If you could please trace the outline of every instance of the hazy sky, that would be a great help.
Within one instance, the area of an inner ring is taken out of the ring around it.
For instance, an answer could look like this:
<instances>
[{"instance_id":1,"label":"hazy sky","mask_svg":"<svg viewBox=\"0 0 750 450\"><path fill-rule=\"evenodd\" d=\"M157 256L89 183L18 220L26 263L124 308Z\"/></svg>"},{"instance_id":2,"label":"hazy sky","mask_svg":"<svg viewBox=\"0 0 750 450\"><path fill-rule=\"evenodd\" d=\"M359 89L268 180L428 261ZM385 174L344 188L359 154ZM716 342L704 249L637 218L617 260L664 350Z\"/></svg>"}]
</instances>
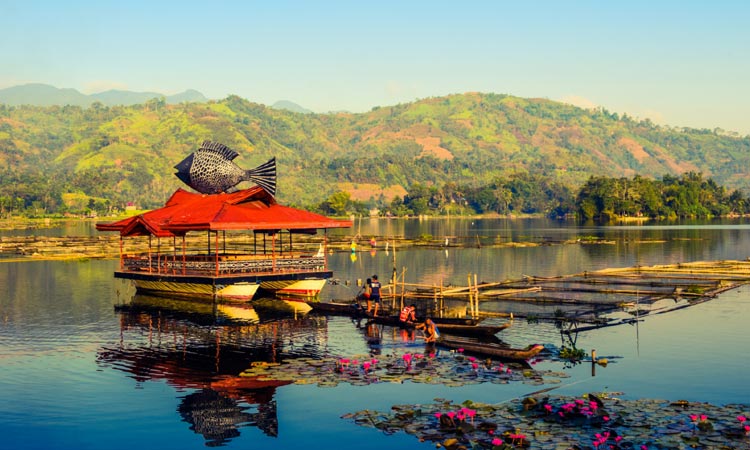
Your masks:
<instances>
[{"instance_id":1,"label":"hazy sky","mask_svg":"<svg viewBox=\"0 0 750 450\"><path fill-rule=\"evenodd\" d=\"M0 88L35 82L92 93L114 88L172 94L193 88L216 100L231 94L269 105L287 99L317 112L344 110L359 112L418 99L474 91L567 101L582 106L598 106L668 125L731 130L750 135L750 1L639 1L633 0L561 1L388 1L220 1L121 1L0 0Z\"/></svg>"}]
</instances>

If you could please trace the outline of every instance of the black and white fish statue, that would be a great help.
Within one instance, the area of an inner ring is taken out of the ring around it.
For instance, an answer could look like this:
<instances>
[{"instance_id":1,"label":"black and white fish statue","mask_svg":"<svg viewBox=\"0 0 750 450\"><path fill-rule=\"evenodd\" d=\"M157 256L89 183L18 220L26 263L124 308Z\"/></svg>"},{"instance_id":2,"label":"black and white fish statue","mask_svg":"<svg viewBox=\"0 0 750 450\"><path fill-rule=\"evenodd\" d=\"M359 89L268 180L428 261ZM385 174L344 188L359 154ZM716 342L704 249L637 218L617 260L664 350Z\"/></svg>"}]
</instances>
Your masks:
<instances>
[{"instance_id":1,"label":"black and white fish statue","mask_svg":"<svg viewBox=\"0 0 750 450\"><path fill-rule=\"evenodd\" d=\"M215 194L225 192L232 192L237 184L244 181L252 181L268 192L271 196L275 196L276 188L276 164L275 157L263 164L253 169L245 170L233 162L239 153L222 144L204 140L199 150L191 154L174 167L178 171L174 174L190 187L203 194Z\"/></svg>"}]
</instances>

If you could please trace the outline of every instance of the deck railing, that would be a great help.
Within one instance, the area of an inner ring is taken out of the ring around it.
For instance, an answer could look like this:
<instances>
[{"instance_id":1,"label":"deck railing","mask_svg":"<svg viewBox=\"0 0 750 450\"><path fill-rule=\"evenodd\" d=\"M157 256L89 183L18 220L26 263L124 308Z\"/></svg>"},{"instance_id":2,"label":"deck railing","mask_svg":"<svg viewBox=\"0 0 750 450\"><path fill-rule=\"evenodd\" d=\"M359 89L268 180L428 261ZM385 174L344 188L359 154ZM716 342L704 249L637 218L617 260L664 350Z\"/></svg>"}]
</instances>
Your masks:
<instances>
[{"instance_id":1,"label":"deck railing","mask_svg":"<svg viewBox=\"0 0 750 450\"><path fill-rule=\"evenodd\" d=\"M121 268L127 272L149 273L171 275L196 275L205 276L275 274L322 271L326 268L325 256L309 255L295 255L272 258L266 256L248 255L188 255L161 255L123 255Z\"/></svg>"}]
</instances>

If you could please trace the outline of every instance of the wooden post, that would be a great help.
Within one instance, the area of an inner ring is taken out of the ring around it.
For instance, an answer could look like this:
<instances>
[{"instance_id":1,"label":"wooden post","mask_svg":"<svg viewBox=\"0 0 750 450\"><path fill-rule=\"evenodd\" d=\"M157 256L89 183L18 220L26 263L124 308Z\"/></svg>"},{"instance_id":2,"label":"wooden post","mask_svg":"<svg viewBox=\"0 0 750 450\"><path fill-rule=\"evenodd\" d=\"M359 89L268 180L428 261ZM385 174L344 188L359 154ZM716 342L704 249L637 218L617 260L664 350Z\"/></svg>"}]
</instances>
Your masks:
<instances>
[{"instance_id":1,"label":"wooden post","mask_svg":"<svg viewBox=\"0 0 750 450\"><path fill-rule=\"evenodd\" d=\"M405 275L406 267L402 268L402 285L401 300L400 305L401 303L401 308L402 310L404 306L405 290L406 292L405 283Z\"/></svg>"},{"instance_id":2,"label":"wooden post","mask_svg":"<svg viewBox=\"0 0 750 450\"><path fill-rule=\"evenodd\" d=\"M393 262L392 277L393 290L394 298L394 303L395 301L395 295L397 295L397 277L396 256L396 249L395 238L394 240L392 264Z\"/></svg>"},{"instance_id":3,"label":"wooden post","mask_svg":"<svg viewBox=\"0 0 750 450\"><path fill-rule=\"evenodd\" d=\"M445 310L444 303L443 283L443 279L441 276L440 281L440 300L439 307L440 315L442 316Z\"/></svg>"},{"instance_id":4,"label":"wooden post","mask_svg":"<svg viewBox=\"0 0 750 450\"><path fill-rule=\"evenodd\" d=\"M219 234L217 230L215 233L215 276L218 277L219 275Z\"/></svg>"},{"instance_id":5,"label":"wooden post","mask_svg":"<svg viewBox=\"0 0 750 450\"><path fill-rule=\"evenodd\" d=\"M437 295L438 291L437 292L437 287L434 283L433 285L433 310L436 311L437 311L438 305ZM438 316L442 317L442 313Z\"/></svg>"},{"instance_id":6,"label":"wooden post","mask_svg":"<svg viewBox=\"0 0 750 450\"><path fill-rule=\"evenodd\" d=\"M475 298L475 313L474 318L477 318L479 315L479 291L478 286L477 275L475 272L474 277Z\"/></svg>"}]
</instances>

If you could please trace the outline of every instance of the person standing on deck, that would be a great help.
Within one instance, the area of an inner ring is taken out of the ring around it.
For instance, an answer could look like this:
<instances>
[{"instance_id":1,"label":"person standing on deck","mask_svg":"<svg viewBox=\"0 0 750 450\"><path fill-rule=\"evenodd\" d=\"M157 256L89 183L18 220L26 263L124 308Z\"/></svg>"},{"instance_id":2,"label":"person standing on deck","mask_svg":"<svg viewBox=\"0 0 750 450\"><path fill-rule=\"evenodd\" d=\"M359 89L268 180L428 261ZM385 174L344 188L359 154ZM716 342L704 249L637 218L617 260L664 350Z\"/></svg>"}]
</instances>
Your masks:
<instances>
[{"instance_id":1,"label":"person standing on deck","mask_svg":"<svg viewBox=\"0 0 750 450\"><path fill-rule=\"evenodd\" d=\"M379 281L377 275L373 275L371 280L370 287L370 293L371 291L370 298L373 303L374 301L374 311L373 316L377 317L379 307L381 303L381 295L380 291L381 289L381 285Z\"/></svg>"},{"instance_id":2,"label":"person standing on deck","mask_svg":"<svg viewBox=\"0 0 750 450\"><path fill-rule=\"evenodd\" d=\"M366 306L367 304L366 311L367 315L369 315L372 309L371 298L371 279L367 278L365 283L363 287L363 291L362 296L366 301Z\"/></svg>"}]
</instances>

